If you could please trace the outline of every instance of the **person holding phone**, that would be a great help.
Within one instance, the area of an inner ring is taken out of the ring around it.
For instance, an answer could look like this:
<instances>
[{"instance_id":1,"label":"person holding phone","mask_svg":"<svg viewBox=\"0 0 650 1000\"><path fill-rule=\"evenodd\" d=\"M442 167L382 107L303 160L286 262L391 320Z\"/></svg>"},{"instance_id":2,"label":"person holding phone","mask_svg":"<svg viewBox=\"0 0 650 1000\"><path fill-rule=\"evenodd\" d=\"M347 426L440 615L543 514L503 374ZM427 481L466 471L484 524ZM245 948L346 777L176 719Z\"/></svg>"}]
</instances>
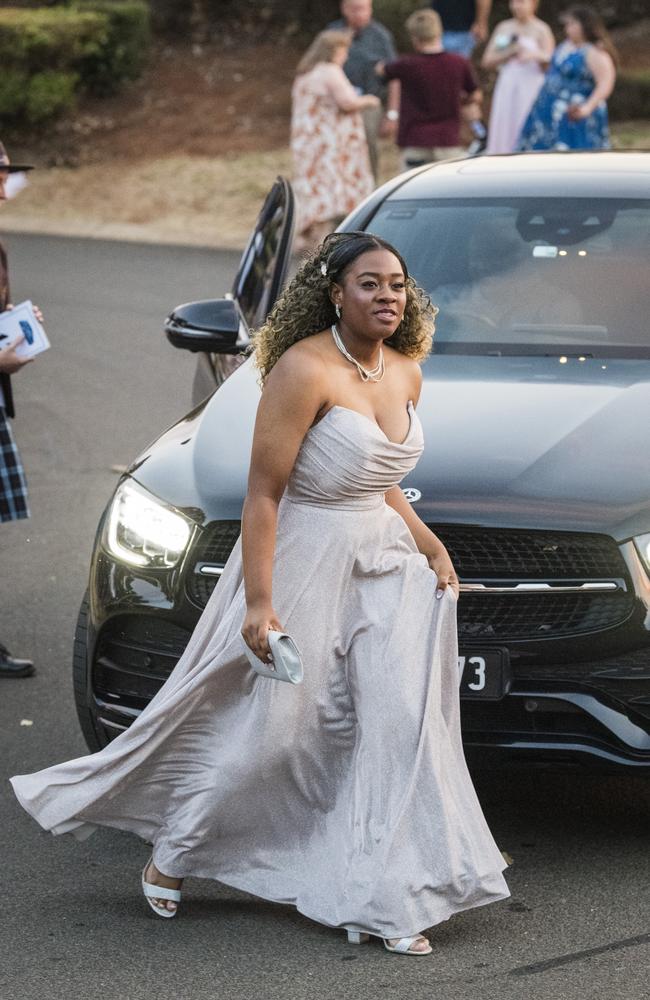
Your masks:
<instances>
[{"instance_id":1,"label":"person holding phone","mask_svg":"<svg viewBox=\"0 0 650 1000\"><path fill-rule=\"evenodd\" d=\"M24 335L6 344L0 339L0 523L29 517L28 492L22 462L11 428L10 419L14 417L14 409L11 376L20 372L32 359L17 356L17 349L25 339ZM5 645L0 641L0 677L11 678L30 676L35 672L31 660L14 658ZM32 166L11 164L3 143L0 142L0 204L7 199L6 184L10 174L30 170ZM11 307L9 286L8 257L4 247L0 242L0 313Z\"/></svg>"},{"instance_id":2,"label":"person holding phone","mask_svg":"<svg viewBox=\"0 0 650 1000\"><path fill-rule=\"evenodd\" d=\"M482 59L482 68L499 71L492 99L486 150L487 154L510 153L515 150L523 126L544 82L545 70L550 63L555 46L555 40L549 25L536 16L538 0L510 0L511 17L497 25L489 41Z\"/></svg>"}]
</instances>

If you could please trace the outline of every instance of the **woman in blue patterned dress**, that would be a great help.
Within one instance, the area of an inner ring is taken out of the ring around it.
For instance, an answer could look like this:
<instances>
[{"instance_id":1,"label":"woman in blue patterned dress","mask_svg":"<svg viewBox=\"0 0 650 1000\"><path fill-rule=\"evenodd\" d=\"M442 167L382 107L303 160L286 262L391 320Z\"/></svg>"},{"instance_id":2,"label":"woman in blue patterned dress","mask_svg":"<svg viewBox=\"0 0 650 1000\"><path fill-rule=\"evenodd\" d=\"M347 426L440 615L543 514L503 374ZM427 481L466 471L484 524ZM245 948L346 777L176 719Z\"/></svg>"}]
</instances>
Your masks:
<instances>
[{"instance_id":1,"label":"woman in blue patterned dress","mask_svg":"<svg viewBox=\"0 0 650 1000\"><path fill-rule=\"evenodd\" d=\"M557 47L540 93L523 127L517 148L521 151L553 150L606 149L610 147L607 106L606 101L613 89L616 77L616 53L600 18L590 7L580 5L569 8L563 17L566 40Z\"/></svg>"}]
</instances>

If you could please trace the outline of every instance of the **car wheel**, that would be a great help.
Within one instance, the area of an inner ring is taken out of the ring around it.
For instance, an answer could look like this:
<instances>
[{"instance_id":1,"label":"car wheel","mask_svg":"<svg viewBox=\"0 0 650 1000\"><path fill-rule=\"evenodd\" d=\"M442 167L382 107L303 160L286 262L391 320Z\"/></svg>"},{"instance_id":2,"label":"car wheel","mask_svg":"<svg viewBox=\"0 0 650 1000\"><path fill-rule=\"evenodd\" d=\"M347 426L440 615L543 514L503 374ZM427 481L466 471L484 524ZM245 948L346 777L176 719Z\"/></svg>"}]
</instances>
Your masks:
<instances>
[{"instance_id":1,"label":"car wheel","mask_svg":"<svg viewBox=\"0 0 650 1000\"><path fill-rule=\"evenodd\" d=\"M90 752L95 752L102 749L109 742L96 727L94 714L88 704L87 690L88 686L88 619L89 601L87 592L81 604L75 631L73 654L73 683L75 704L80 726Z\"/></svg>"}]
</instances>

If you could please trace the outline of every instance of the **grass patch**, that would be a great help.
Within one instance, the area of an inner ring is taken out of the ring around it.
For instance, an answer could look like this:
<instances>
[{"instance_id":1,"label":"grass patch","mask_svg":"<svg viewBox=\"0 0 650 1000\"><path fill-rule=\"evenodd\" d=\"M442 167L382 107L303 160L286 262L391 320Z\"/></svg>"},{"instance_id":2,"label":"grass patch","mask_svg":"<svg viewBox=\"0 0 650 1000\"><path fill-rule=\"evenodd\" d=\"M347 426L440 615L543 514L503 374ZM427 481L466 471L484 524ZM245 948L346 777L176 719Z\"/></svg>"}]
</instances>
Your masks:
<instances>
[{"instance_id":1,"label":"grass patch","mask_svg":"<svg viewBox=\"0 0 650 1000\"><path fill-rule=\"evenodd\" d=\"M629 149L650 150L650 121L642 119L642 120L615 123L612 127L612 141L614 148L621 149Z\"/></svg>"}]
</instances>

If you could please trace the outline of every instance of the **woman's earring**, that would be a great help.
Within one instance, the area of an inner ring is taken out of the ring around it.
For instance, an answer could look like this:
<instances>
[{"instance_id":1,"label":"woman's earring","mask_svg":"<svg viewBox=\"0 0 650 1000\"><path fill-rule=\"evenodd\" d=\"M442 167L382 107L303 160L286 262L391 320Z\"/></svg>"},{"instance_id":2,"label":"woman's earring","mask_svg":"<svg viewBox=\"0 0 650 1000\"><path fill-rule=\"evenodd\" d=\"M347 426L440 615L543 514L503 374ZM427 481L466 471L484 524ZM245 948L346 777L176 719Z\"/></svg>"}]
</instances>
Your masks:
<instances>
[{"instance_id":1,"label":"woman's earring","mask_svg":"<svg viewBox=\"0 0 650 1000\"><path fill-rule=\"evenodd\" d=\"M341 317L341 310L339 305L335 303L335 311L338 319L342 318Z\"/></svg>"}]
</instances>

